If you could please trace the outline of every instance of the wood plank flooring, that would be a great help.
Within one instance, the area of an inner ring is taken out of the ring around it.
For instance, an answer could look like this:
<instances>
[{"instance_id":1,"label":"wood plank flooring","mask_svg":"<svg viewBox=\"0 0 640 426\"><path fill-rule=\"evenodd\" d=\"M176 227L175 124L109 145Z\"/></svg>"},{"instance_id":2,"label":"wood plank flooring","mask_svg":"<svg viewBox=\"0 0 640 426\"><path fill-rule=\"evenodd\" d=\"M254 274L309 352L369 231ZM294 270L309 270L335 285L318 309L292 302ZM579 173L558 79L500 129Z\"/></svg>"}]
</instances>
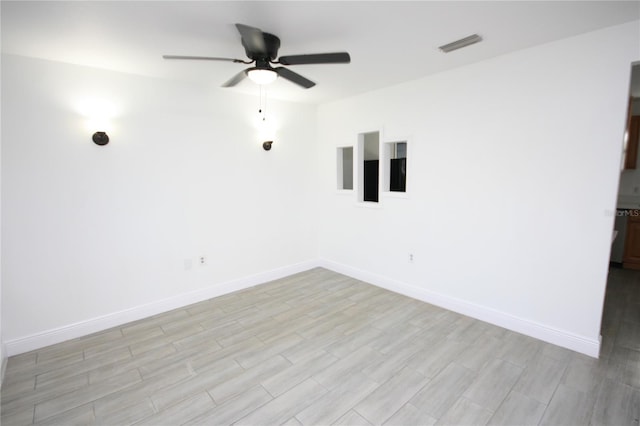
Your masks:
<instances>
[{"instance_id":1,"label":"wood plank flooring","mask_svg":"<svg viewBox=\"0 0 640 426\"><path fill-rule=\"evenodd\" d=\"M597 360L318 268L106 331L10 358L1 392L1 420L3 426L39 424L78 425L228 425L421 425L444 424L467 425L640 425L640 272L611 270L604 316L602 358Z\"/></svg>"}]
</instances>

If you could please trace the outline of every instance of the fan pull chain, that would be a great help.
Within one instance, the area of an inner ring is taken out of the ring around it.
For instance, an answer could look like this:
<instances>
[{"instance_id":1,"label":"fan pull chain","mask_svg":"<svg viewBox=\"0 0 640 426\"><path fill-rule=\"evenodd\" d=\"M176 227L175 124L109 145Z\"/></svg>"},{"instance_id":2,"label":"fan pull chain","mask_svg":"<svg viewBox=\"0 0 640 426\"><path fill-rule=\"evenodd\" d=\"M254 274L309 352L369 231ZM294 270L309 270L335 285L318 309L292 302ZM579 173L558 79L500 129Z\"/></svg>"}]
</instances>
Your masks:
<instances>
[{"instance_id":1,"label":"fan pull chain","mask_svg":"<svg viewBox=\"0 0 640 426\"><path fill-rule=\"evenodd\" d=\"M266 117L267 101L267 89L265 86L264 91L264 99L263 112L263 116L262 120L265 121L266 121Z\"/></svg>"},{"instance_id":2,"label":"fan pull chain","mask_svg":"<svg viewBox=\"0 0 640 426\"><path fill-rule=\"evenodd\" d=\"M259 85L259 104L258 113L261 114L262 114L262 87L263 86Z\"/></svg>"},{"instance_id":3,"label":"fan pull chain","mask_svg":"<svg viewBox=\"0 0 640 426\"><path fill-rule=\"evenodd\" d=\"M261 115L262 117L262 121L266 121L266 102L267 97L266 88L264 88L264 102L263 99L263 85L259 85L259 107L258 111Z\"/></svg>"}]
</instances>

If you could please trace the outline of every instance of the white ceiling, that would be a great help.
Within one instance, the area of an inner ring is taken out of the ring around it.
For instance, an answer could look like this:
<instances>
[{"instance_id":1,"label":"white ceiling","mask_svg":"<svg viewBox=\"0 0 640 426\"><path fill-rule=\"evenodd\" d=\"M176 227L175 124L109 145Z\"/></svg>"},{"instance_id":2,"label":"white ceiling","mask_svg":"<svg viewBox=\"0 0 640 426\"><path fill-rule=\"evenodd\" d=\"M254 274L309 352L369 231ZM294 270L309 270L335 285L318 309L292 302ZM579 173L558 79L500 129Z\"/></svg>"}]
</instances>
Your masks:
<instances>
[{"instance_id":1,"label":"white ceiling","mask_svg":"<svg viewBox=\"0 0 640 426\"><path fill-rule=\"evenodd\" d=\"M291 68L318 84L308 91L281 79L269 87L269 96L301 102L323 102L399 83L517 50L640 18L640 1L594 1L488 1L336 2L332 1L310 2L128 1L79 1L63 2L1 1L2 52L150 76L221 85L246 65L223 62L186 61L168 61L161 58L163 54L218 56L244 59L244 51L233 23L245 23L281 37L280 55L348 51L353 59L350 65L299 65ZM442 54L436 47L477 32L484 37L483 42L449 54ZM257 94L257 86L247 80L236 87L223 90Z\"/></svg>"}]
</instances>

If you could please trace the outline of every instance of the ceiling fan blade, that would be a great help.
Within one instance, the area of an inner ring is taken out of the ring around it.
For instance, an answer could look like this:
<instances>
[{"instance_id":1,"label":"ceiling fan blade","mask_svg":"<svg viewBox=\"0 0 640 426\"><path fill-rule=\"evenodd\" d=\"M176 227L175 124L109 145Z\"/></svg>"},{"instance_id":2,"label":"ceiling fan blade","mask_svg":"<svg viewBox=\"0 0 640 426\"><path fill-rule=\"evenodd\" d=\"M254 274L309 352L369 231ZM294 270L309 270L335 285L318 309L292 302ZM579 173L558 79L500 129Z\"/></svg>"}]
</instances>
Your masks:
<instances>
[{"instance_id":1,"label":"ceiling fan blade","mask_svg":"<svg viewBox=\"0 0 640 426\"><path fill-rule=\"evenodd\" d=\"M240 33L242 38L243 44L246 48L252 52L264 53L268 52L265 44L263 32L260 29L242 24L236 23L236 27Z\"/></svg>"},{"instance_id":2,"label":"ceiling fan blade","mask_svg":"<svg viewBox=\"0 0 640 426\"><path fill-rule=\"evenodd\" d=\"M291 81L294 83L299 85L307 89L315 86L315 83L307 79L301 75L283 67L278 67L274 69L279 76Z\"/></svg>"},{"instance_id":3,"label":"ceiling fan blade","mask_svg":"<svg viewBox=\"0 0 640 426\"><path fill-rule=\"evenodd\" d=\"M222 87L232 87L236 85L246 78L247 76L247 70L243 70L234 76L229 80L222 85Z\"/></svg>"},{"instance_id":4,"label":"ceiling fan blade","mask_svg":"<svg viewBox=\"0 0 640 426\"><path fill-rule=\"evenodd\" d=\"M346 52L337 52L333 53L315 54L294 55L284 56L279 58L279 63L285 65L314 64L344 63L350 63L350 55Z\"/></svg>"},{"instance_id":5,"label":"ceiling fan blade","mask_svg":"<svg viewBox=\"0 0 640 426\"><path fill-rule=\"evenodd\" d=\"M198 60L221 61L226 61L240 63L252 63L248 62L238 59L229 58L215 57L189 56L179 55L163 55L164 60L165 59L191 60Z\"/></svg>"}]
</instances>

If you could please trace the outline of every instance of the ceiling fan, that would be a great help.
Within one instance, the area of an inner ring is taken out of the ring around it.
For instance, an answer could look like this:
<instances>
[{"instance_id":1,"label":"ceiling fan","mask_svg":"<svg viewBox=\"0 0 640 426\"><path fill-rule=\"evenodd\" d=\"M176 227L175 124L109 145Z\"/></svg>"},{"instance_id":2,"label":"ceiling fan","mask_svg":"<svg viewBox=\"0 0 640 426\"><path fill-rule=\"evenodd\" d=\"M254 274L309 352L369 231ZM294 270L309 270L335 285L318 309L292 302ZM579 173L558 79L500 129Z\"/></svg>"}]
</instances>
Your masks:
<instances>
[{"instance_id":1,"label":"ceiling fan","mask_svg":"<svg viewBox=\"0 0 640 426\"><path fill-rule=\"evenodd\" d=\"M241 35L241 41L249 61L239 59L216 57L186 56L174 55L163 55L164 59L208 60L213 61L228 61L236 63L251 64L255 65L240 72L222 85L224 87L231 87L236 85L247 77L259 84L267 84L273 81L279 76L307 89L315 86L314 82L287 68L281 66L273 68L271 64L289 65L343 63L350 63L350 54L345 52L293 55L278 57L278 50L280 46L280 39L275 35L264 32L257 28L237 23L236 27Z\"/></svg>"}]
</instances>

